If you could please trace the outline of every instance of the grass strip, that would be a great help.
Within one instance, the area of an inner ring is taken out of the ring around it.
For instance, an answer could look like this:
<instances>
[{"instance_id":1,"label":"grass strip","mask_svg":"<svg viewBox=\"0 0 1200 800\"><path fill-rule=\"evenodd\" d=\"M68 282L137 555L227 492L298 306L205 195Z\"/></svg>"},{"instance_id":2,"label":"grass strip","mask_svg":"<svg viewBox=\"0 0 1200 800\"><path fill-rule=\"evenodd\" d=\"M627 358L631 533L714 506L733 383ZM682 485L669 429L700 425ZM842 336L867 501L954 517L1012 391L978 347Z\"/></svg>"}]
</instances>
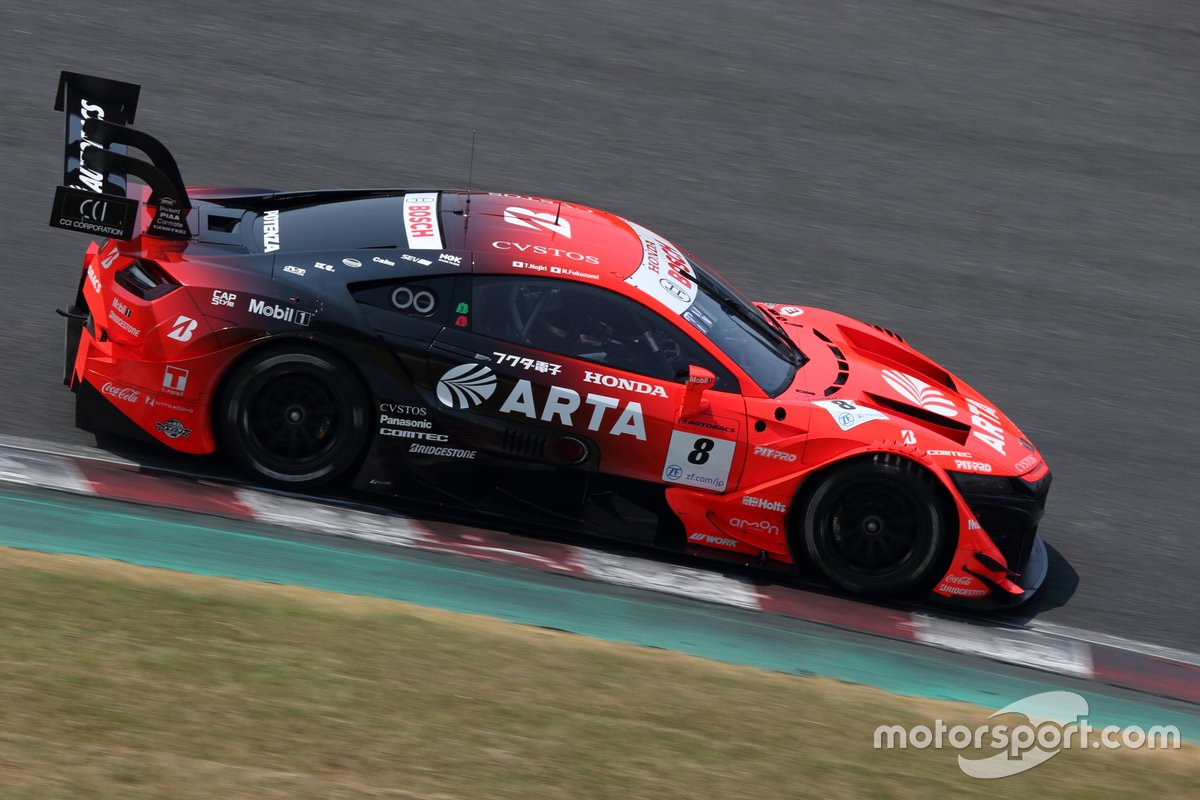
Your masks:
<instances>
[{"instance_id":1,"label":"grass strip","mask_svg":"<svg viewBox=\"0 0 1200 800\"><path fill-rule=\"evenodd\" d=\"M1200 754L1195 746L1176 751L1066 751L1032 771L999 781L978 781L959 772L953 750L876 751L871 740L876 725L983 724L989 711L962 704L907 698L823 678L802 678L390 601L157 570L103 560L0 548L0 798L366 798L694 798L711 797L926 798L940 794L1019 797L1188 796L1200 782Z\"/></svg>"}]
</instances>

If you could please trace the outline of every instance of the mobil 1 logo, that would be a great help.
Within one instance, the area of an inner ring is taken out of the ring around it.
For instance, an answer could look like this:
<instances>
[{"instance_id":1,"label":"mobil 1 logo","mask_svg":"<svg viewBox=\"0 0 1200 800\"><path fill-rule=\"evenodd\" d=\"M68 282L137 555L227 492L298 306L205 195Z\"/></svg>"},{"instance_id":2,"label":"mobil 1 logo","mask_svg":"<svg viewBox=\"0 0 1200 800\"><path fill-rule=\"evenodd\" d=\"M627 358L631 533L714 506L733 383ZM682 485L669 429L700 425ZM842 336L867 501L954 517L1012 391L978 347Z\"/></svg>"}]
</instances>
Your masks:
<instances>
[{"instance_id":1,"label":"mobil 1 logo","mask_svg":"<svg viewBox=\"0 0 1200 800\"><path fill-rule=\"evenodd\" d=\"M718 491L724 491L728 485L736 444L733 440L716 437L705 433L696 433L689 431L675 430L670 441L662 475L662 481Z\"/></svg>"}]
</instances>

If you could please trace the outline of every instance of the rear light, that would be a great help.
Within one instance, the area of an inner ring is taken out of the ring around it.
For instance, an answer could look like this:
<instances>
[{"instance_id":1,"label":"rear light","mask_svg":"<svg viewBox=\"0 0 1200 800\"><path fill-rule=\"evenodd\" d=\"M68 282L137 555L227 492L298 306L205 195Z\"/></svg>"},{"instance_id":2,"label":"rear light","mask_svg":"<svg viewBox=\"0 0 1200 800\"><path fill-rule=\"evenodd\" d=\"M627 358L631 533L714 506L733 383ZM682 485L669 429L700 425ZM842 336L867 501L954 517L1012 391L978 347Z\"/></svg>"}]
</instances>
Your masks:
<instances>
[{"instance_id":1,"label":"rear light","mask_svg":"<svg viewBox=\"0 0 1200 800\"><path fill-rule=\"evenodd\" d=\"M163 268L153 261L138 259L115 274L115 282L134 295L148 301L157 299L169 293L180 286Z\"/></svg>"}]
</instances>

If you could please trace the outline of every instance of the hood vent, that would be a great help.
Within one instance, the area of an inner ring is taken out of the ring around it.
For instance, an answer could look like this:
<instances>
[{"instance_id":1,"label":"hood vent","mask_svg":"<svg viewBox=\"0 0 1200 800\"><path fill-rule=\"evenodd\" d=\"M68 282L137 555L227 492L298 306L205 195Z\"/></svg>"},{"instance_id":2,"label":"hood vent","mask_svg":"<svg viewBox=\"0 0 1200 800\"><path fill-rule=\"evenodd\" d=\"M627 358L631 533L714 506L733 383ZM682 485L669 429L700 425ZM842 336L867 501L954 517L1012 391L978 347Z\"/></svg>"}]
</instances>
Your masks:
<instances>
[{"instance_id":1,"label":"hood vent","mask_svg":"<svg viewBox=\"0 0 1200 800\"><path fill-rule=\"evenodd\" d=\"M907 419L934 431L961 444L965 443L971 430L969 425L933 412L874 393L866 392L865 396L880 409Z\"/></svg>"},{"instance_id":2,"label":"hood vent","mask_svg":"<svg viewBox=\"0 0 1200 800\"><path fill-rule=\"evenodd\" d=\"M957 393L957 388L950 374L944 369L910 349L902 346L896 342L855 328L839 325L838 330L846 342L859 352L886 366L916 375L935 385L943 387Z\"/></svg>"}]
</instances>

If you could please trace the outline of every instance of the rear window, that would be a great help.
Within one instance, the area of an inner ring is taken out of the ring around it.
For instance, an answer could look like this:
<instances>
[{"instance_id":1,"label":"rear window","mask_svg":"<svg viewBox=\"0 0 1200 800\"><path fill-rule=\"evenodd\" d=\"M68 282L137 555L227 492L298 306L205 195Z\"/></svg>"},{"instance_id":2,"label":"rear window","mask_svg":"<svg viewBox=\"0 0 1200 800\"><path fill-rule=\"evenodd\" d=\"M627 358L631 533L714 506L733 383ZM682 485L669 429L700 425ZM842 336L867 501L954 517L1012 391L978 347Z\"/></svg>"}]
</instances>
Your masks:
<instances>
[{"instance_id":1,"label":"rear window","mask_svg":"<svg viewBox=\"0 0 1200 800\"><path fill-rule=\"evenodd\" d=\"M253 243L259 252L343 249L348 250L403 246L405 241L403 225L403 197L397 196L360 199L302 207L279 212L277 218L269 211L255 220Z\"/></svg>"}]
</instances>

